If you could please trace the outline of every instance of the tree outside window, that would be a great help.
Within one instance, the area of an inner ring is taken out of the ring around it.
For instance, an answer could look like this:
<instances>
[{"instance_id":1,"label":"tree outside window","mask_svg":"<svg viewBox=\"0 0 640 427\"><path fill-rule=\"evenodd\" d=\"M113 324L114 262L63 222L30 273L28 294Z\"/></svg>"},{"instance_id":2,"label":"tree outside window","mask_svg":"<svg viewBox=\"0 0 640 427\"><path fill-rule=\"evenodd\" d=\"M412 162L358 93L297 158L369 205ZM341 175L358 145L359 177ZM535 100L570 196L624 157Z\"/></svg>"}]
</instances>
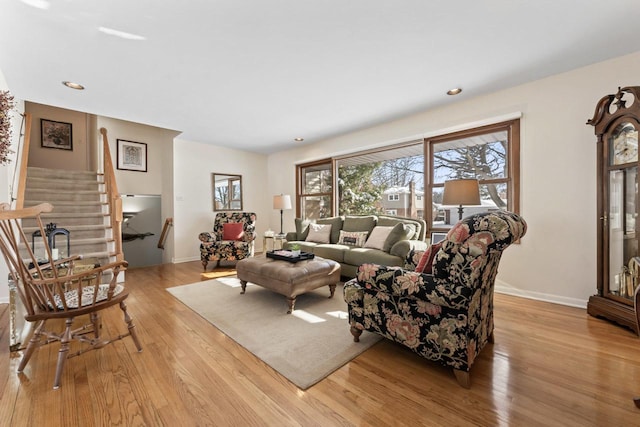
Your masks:
<instances>
[{"instance_id":1,"label":"tree outside window","mask_svg":"<svg viewBox=\"0 0 640 427\"><path fill-rule=\"evenodd\" d=\"M479 212L501 209L506 209L517 212L519 205L519 120L507 122L426 140L431 160L431 168L432 174L427 194L433 207L430 219L431 228L437 230L446 230L458 221L457 206L442 206L444 182L455 179L478 179L480 186L481 206L463 206L465 216Z\"/></svg>"}]
</instances>

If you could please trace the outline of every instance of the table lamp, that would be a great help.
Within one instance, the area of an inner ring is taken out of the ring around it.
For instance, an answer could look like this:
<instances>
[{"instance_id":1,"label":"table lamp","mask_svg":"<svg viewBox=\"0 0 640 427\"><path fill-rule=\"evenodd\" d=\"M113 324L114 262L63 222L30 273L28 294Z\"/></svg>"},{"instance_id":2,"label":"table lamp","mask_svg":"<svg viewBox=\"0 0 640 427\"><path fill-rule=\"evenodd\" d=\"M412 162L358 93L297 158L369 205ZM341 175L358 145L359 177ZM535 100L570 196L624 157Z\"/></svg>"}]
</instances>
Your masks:
<instances>
[{"instance_id":1,"label":"table lamp","mask_svg":"<svg viewBox=\"0 0 640 427\"><path fill-rule=\"evenodd\" d=\"M480 205L479 183L477 179L457 179L444 182L443 205L458 205L459 220L462 220L463 210L463 205Z\"/></svg>"},{"instance_id":2,"label":"table lamp","mask_svg":"<svg viewBox=\"0 0 640 427\"><path fill-rule=\"evenodd\" d=\"M282 195L275 195L273 198L273 208L280 211L281 228L280 232L278 236L284 236L283 227L283 210L287 210L292 209L292 207L290 195L286 195L280 194Z\"/></svg>"}]
</instances>

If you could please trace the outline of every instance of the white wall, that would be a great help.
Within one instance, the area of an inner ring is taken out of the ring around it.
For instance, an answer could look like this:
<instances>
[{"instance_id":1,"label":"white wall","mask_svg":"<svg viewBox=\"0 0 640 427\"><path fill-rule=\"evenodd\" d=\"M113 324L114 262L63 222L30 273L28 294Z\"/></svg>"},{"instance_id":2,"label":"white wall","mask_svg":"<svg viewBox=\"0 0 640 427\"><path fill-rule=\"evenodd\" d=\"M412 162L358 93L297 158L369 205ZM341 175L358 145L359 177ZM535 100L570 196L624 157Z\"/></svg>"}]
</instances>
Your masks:
<instances>
[{"instance_id":1,"label":"white wall","mask_svg":"<svg viewBox=\"0 0 640 427\"><path fill-rule=\"evenodd\" d=\"M512 246L504 253L498 276L498 291L585 307L588 297L596 292L596 141L593 128L584 124L593 116L596 103L603 95L616 93L618 86L640 85L640 52L498 92L470 99L461 97L459 101L448 106L420 113L392 122L294 149L270 155L268 159L269 181L269 194L283 192L295 194L294 164L386 144L416 135L428 136L443 133L463 125L521 113L521 214L528 223L529 229L521 244ZM285 222L291 230L295 213L289 210L285 215ZM279 222L273 214L271 220L272 228Z\"/></svg>"},{"instance_id":2,"label":"white wall","mask_svg":"<svg viewBox=\"0 0 640 427\"><path fill-rule=\"evenodd\" d=\"M257 232L259 237L256 242L256 251L262 251L262 233L269 228L270 216L272 212L272 194L266 191L270 177L267 172L265 155L218 147L198 142L176 139L174 150L174 188L175 192L174 207L175 262L200 260L198 236L200 232L212 230L215 214L212 201L212 173L231 174L238 174L242 176L243 210L255 212L257 216ZM277 169L274 173L280 173Z\"/></svg>"},{"instance_id":3,"label":"white wall","mask_svg":"<svg viewBox=\"0 0 640 427\"><path fill-rule=\"evenodd\" d=\"M115 169L116 179L119 193L124 194L151 195L162 195L160 230L164 224L166 218L173 217L173 149L174 139L179 132L132 122L104 117L97 117L97 127L106 129L112 158L115 168L117 164L117 139L138 142L147 144L147 172L121 170ZM173 230L169 230L168 236L163 253L163 262L168 263L174 258L173 245L174 237Z\"/></svg>"}]
</instances>

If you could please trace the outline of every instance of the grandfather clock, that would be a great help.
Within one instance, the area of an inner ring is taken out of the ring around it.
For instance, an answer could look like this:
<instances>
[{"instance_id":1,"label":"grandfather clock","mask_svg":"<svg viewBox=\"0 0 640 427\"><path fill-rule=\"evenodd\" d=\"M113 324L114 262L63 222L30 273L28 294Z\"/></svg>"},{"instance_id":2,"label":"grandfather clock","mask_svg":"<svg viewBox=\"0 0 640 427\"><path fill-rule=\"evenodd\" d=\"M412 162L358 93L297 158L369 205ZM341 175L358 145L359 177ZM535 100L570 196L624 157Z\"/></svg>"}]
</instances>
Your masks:
<instances>
[{"instance_id":1,"label":"grandfather clock","mask_svg":"<svg viewBox=\"0 0 640 427\"><path fill-rule=\"evenodd\" d=\"M597 142L597 294L590 297L587 308L590 315L605 318L638 332L635 315L633 297L640 273L640 257L638 241L640 237L638 184L639 159L638 154L638 131L640 127L640 86L620 87L617 93L605 96L597 104L593 118L586 123L595 127Z\"/></svg>"}]
</instances>

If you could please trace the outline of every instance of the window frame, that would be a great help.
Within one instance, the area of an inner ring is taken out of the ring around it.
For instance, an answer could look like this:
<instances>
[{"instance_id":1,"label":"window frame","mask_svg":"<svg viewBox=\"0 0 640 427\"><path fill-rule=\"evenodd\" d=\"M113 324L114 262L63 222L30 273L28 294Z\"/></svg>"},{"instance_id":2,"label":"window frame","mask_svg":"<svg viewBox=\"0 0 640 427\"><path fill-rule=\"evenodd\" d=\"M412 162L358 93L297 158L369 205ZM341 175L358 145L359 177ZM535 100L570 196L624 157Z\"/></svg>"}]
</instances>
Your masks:
<instances>
[{"instance_id":1,"label":"window frame","mask_svg":"<svg viewBox=\"0 0 640 427\"><path fill-rule=\"evenodd\" d=\"M508 139L507 144L507 177L487 180L479 180L480 184L507 183L507 210L516 213L520 212L520 118L491 124L427 138L424 139L425 159L425 177L424 218L427 223L428 232L435 232L448 231L451 227L437 227L433 225L433 214L432 209L427 209L428 206L433 206L433 190L444 186L444 184L434 184L434 145L459 139L497 132L506 131Z\"/></svg>"},{"instance_id":2,"label":"window frame","mask_svg":"<svg viewBox=\"0 0 640 427\"><path fill-rule=\"evenodd\" d=\"M306 197L329 197L329 206L331 210L329 217L334 216L335 208L335 188L336 184L335 169L335 161L330 158L324 159L297 165L296 166L296 217L306 219L303 217L302 206L302 199ZM328 168L331 172L331 192L313 193L302 193L304 176L303 175L303 170L307 168L318 167L319 166L328 165Z\"/></svg>"}]
</instances>

